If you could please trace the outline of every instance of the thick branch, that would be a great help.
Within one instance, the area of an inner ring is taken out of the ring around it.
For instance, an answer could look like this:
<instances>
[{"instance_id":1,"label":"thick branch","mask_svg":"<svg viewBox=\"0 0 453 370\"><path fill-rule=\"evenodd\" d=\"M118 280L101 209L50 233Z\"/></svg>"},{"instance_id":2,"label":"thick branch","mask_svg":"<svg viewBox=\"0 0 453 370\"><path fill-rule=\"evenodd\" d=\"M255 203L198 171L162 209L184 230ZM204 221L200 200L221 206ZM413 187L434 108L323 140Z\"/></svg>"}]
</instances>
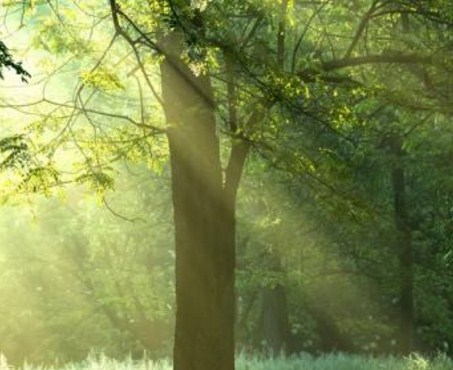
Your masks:
<instances>
[{"instance_id":1,"label":"thick branch","mask_svg":"<svg viewBox=\"0 0 453 370\"><path fill-rule=\"evenodd\" d=\"M229 117L229 122L230 130L233 135L237 133L238 127L237 100L236 87L235 83L234 70L234 63L230 55L226 53L225 58L226 71L227 79L228 105Z\"/></svg>"},{"instance_id":2,"label":"thick branch","mask_svg":"<svg viewBox=\"0 0 453 370\"><path fill-rule=\"evenodd\" d=\"M237 191L240 181L244 164L250 149L250 142L239 136L233 144L228 164L225 173L225 181L224 190L226 193L227 198L229 202L235 202ZM253 127L264 118L264 112L260 109L255 109L244 127Z\"/></svg>"},{"instance_id":3,"label":"thick branch","mask_svg":"<svg viewBox=\"0 0 453 370\"><path fill-rule=\"evenodd\" d=\"M322 69L325 71L330 71L338 69L357 66L361 65L372 64L431 64L433 61L431 57L422 56L413 54L403 55L405 54L376 54L374 55L361 56L355 57L345 58L337 60L329 61L322 64Z\"/></svg>"}]
</instances>

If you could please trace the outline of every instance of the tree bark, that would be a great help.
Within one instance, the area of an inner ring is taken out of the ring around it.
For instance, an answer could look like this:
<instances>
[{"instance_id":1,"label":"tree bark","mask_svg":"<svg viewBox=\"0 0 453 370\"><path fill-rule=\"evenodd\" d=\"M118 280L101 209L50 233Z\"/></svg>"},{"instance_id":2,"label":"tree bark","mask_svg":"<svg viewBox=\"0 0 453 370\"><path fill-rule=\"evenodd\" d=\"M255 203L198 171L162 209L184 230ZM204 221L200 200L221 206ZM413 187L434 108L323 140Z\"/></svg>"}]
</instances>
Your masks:
<instances>
[{"instance_id":1,"label":"tree bark","mask_svg":"<svg viewBox=\"0 0 453 370\"><path fill-rule=\"evenodd\" d=\"M161 63L162 93L167 124L170 153L175 230L176 278L176 313L174 355L174 370L234 370L234 301L235 239L235 202L238 177L232 182L233 186L227 186L228 178L223 181L211 82L207 73L196 77L180 57L181 49L184 44L183 38L175 31L164 38L161 44L167 58ZM230 168L236 168L236 176L241 174L244 155Z\"/></svg>"}]
</instances>

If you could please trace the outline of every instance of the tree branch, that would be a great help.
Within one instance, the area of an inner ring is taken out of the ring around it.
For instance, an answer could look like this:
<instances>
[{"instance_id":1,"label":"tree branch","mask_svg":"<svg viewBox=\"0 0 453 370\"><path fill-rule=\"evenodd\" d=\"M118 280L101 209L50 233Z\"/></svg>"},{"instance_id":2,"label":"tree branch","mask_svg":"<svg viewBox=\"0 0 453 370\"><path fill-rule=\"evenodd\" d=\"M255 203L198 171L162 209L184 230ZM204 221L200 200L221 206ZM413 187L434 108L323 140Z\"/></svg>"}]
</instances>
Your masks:
<instances>
[{"instance_id":1,"label":"tree branch","mask_svg":"<svg viewBox=\"0 0 453 370\"><path fill-rule=\"evenodd\" d=\"M286 16L288 4L288 0L283 0L281 6L281 12L280 19L278 27L277 44L278 49L277 52L277 64L280 69L284 71L284 65L285 43L286 21Z\"/></svg>"},{"instance_id":2,"label":"tree branch","mask_svg":"<svg viewBox=\"0 0 453 370\"><path fill-rule=\"evenodd\" d=\"M358 43L363 32L368 24L369 21L372 17L372 15L378 4L379 0L374 0L370 8L365 14L361 20L353 40L350 45L344 57L345 58L349 58L351 55L354 49Z\"/></svg>"},{"instance_id":3,"label":"tree branch","mask_svg":"<svg viewBox=\"0 0 453 370\"><path fill-rule=\"evenodd\" d=\"M225 181L224 190L227 196L228 202L234 202L236 198L238 188L242 174L243 167L251 146L250 142L245 139L242 135L240 135L233 138L233 143L229 160L225 173ZM248 120L245 126L252 127L264 118L264 111L261 109L255 109Z\"/></svg>"},{"instance_id":4,"label":"tree branch","mask_svg":"<svg viewBox=\"0 0 453 370\"><path fill-rule=\"evenodd\" d=\"M422 56L414 54L377 54L373 55L370 55L354 57L344 58L338 60L334 60L322 63L322 70L327 71L332 71L338 69L357 66L361 65L372 64L432 64L434 60L430 57Z\"/></svg>"}]
</instances>

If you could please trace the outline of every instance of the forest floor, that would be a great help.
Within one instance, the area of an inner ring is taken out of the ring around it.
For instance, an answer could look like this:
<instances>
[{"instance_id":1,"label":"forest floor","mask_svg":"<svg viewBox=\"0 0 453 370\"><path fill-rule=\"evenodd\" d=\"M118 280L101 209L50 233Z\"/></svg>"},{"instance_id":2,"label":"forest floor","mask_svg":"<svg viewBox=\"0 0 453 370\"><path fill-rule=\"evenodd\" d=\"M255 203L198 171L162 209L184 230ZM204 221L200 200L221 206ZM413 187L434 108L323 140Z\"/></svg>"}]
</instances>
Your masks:
<instances>
[{"instance_id":1,"label":"forest floor","mask_svg":"<svg viewBox=\"0 0 453 370\"><path fill-rule=\"evenodd\" d=\"M236 363L236 370L453 370L453 360L444 355L439 355L431 359L415 354L405 357L372 357L338 354L331 354L318 357L304 355L288 358L275 358L253 357L242 355L238 356ZM17 368L8 365L4 357L0 358L0 370L9 370L13 369L20 370L171 370L171 363L167 360L154 361L150 360L134 361L135 360L117 361L102 355L100 356L91 356L83 362L63 365L58 367L50 366L27 365Z\"/></svg>"}]
</instances>

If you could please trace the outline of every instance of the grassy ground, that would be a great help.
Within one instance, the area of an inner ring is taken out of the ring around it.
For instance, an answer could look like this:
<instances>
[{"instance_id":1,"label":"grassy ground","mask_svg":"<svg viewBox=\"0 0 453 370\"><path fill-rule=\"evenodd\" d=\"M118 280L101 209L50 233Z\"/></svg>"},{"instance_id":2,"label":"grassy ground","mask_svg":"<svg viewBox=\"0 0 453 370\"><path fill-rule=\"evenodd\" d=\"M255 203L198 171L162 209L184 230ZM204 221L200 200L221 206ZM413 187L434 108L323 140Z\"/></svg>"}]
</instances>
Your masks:
<instances>
[{"instance_id":1,"label":"grassy ground","mask_svg":"<svg viewBox=\"0 0 453 370\"><path fill-rule=\"evenodd\" d=\"M418 355L413 355L402 358L387 357L377 358L336 354L332 354L319 357L314 357L307 355L290 358L280 358L270 359L240 355L237 360L236 370L453 370L453 361L445 356L440 355L433 359L429 360ZM60 368L52 367L44 367L33 365L26 365L20 368L20 370L171 370L171 365L169 361L132 361L132 360L120 362L109 359L103 356L93 356L83 362L75 364L68 364ZM8 366L6 360L3 356L0 360L0 370L8 370L13 368Z\"/></svg>"}]
</instances>

